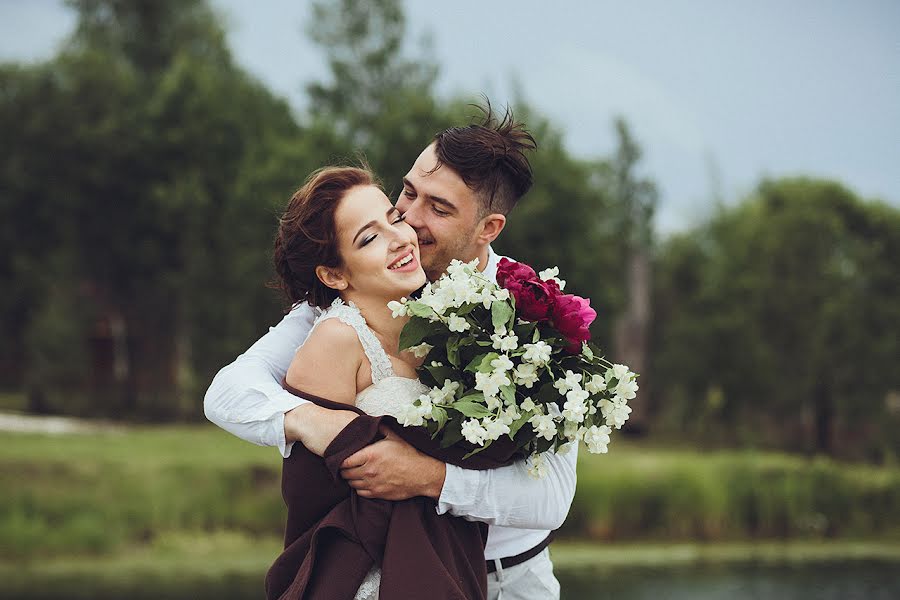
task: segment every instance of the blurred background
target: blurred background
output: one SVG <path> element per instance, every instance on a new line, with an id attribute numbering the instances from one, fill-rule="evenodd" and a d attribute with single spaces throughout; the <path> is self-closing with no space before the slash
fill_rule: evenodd
<path id="1" fill-rule="evenodd" d="M 900 596 L 900 307 L 900 5 L 894 2 L 574 2 L 561 5 L 515 2 L 147 0 L 0 0 L 0 487 L 0 597 L 146 598 L 257 598 L 264 573 L 280 549 L 283 518 L 278 451 L 246 444 L 203 421 L 202 397 L 213 375 L 281 318 L 285 305 L 271 288 L 271 247 L 277 216 L 310 170 L 365 154 L 393 197 L 410 165 L 438 130 L 470 122 L 484 96 L 524 120 L 538 140 L 534 187 L 515 210 L 495 250 L 542 268 L 557 264 L 570 289 L 590 298 L 599 315 L 592 333 L 608 355 L 642 373 L 632 419 L 605 456 L 581 456 L 578 495 L 553 551 L 565 598 L 884 598 Z"/>

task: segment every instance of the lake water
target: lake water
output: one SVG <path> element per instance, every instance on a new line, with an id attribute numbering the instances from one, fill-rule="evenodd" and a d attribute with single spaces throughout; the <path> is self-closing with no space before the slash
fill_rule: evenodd
<path id="1" fill-rule="evenodd" d="M 624 568 L 563 571 L 559 574 L 563 589 L 562 600 L 590 600 L 608 598 L 616 600 L 691 600 L 716 599 L 739 600 L 852 600 L 857 598 L 869 600 L 900 599 L 900 563 L 856 561 L 781 566 L 744 564 L 681 566 L 670 568 Z M 132 600 L 256 600 L 262 597 L 261 578 L 234 575 L 203 581 L 165 580 L 156 576 L 126 584 L 74 578 L 17 584 L 13 590 L 0 581 L 0 598 L 22 600 L 49 600 L 64 597 L 70 600 L 112 600 L 126 597 Z"/>
<path id="2" fill-rule="evenodd" d="M 883 562 L 845 562 L 841 563 L 802 564 L 798 566 L 739 564 L 681 566 L 674 568 L 626 568 L 560 573 L 560 579 L 563 587 L 562 600 L 581 600 L 608 598 L 619 600 L 688 600 L 711 599 L 746 600 L 805 600 L 900 599 L 900 564 Z"/>

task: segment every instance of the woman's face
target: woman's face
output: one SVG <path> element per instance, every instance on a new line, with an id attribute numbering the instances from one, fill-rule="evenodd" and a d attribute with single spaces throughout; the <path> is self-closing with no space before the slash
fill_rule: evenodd
<path id="1" fill-rule="evenodd" d="M 374 186 L 358 186 L 348 191 L 341 200 L 335 214 L 335 219 L 339 251 L 343 264 L 338 270 L 344 287 L 341 291 L 358 293 L 383 299 L 385 302 L 408 295 L 425 284 L 426 277 L 419 260 L 419 251 L 416 234 L 380 189 Z"/>

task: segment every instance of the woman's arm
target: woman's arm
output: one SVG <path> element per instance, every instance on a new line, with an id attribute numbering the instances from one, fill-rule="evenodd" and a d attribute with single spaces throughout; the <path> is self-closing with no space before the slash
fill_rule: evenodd
<path id="1" fill-rule="evenodd" d="M 353 328 L 332 317 L 319 323 L 296 354 L 287 371 L 286 383 L 294 389 L 341 403 L 355 404 L 359 371 L 363 363 L 364 353 L 356 333 Z"/>

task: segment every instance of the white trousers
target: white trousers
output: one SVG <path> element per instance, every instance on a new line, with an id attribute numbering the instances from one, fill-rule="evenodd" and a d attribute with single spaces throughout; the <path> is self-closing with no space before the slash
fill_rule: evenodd
<path id="1" fill-rule="evenodd" d="M 545 548 L 541 553 L 523 563 L 504 569 L 500 568 L 499 561 L 495 561 L 498 570 L 488 574 L 488 600 L 558 600 L 560 596 L 560 585 L 553 573 L 553 567 L 549 554 L 549 548 Z"/>

